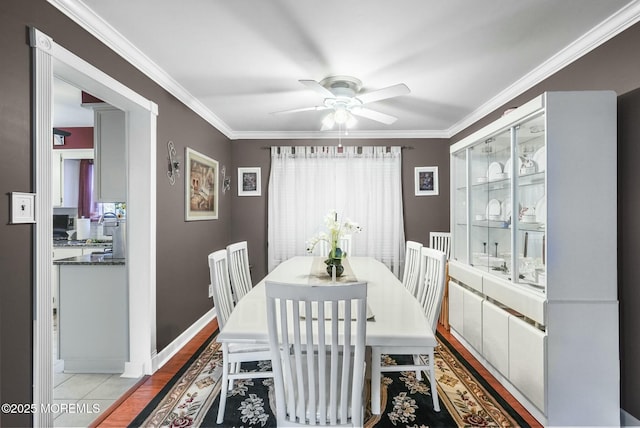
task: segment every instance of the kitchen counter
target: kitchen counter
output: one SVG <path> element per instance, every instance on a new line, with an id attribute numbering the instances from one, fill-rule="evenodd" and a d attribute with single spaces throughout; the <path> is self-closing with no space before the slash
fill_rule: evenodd
<path id="1" fill-rule="evenodd" d="M 111 253 L 93 253 L 79 256 L 66 258 L 52 261 L 54 265 L 100 265 L 104 266 L 109 265 L 125 265 L 125 258 L 113 258 Z"/>
<path id="2" fill-rule="evenodd" d="M 54 239 L 53 244 L 54 247 L 100 247 L 109 248 L 113 245 L 111 240 L 58 240 Z"/>

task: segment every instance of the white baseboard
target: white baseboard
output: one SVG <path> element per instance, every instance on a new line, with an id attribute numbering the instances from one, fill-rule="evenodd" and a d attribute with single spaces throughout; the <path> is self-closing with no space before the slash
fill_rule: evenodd
<path id="1" fill-rule="evenodd" d="M 636 418 L 632 415 L 627 412 L 623 409 L 621 409 L 621 426 L 626 427 L 636 427 L 640 426 L 640 420 Z"/>
<path id="2" fill-rule="evenodd" d="M 210 322 L 216 317 L 216 310 L 212 308 L 193 324 L 188 328 L 166 347 L 155 356 L 152 360 L 152 372 L 155 373 L 160 368 L 197 334 L 199 332 Z"/>

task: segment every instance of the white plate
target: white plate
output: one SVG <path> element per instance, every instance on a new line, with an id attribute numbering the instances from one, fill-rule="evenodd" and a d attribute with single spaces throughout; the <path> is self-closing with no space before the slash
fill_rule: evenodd
<path id="1" fill-rule="evenodd" d="M 511 177 L 512 161 L 510 157 L 505 163 L 504 168 L 503 170 L 507 177 Z M 516 170 L 516 171 L 520 172 L 521 162 L 522 164 L 520 157 L 518 157 L 518 164 Z"/>
<path id="2" fill-rule="evenodd" d="M 542 172 L 546 170 L 546 147 L 542 147 L 535 152 L 533 156 L 533 161 L 536 163 L 538 172 Z"/>
<path id="3" fill-rule="evenodd" d="M 508 197 L 502 202 L 501 206 L 502 220 L 507 221 L 509 221 L 511 216 L 511 201 L 510 197 Z"/>
<path id="4" fill-rule="evenodd" d="M 487 205 L 486 210 L 486 215 L 488 219 L 496 218 L 496 216 L 499 218 L 501 214 L 501 205 L 500 201 L 496 199 L 491 199 Z"/>
<path id="5" fill-rule="evenodd" d="M 543 197 L 537 202 L 536 207 L 536 222 L 541 223 L 545 224 L 547 215 L 546 199 L 547 198 Z"/>
<path id="6" fill-rule="evenodd" d="M 503 173 L 503 167 L 501 163 L 497 162 L 492 162 L 489 166 L 487 174 L 489 181 L 490 181 L 496 180 L 504 178 L 500 175 Z"/>

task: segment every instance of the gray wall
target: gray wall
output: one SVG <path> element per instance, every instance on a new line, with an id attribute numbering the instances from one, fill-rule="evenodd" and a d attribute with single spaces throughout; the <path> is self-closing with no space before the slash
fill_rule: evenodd
<path id="1" fill-rule="evenodd" d="M 405 238 L 428 244 L 429 231 L 449 231 L 449 141 L 445 139 L 418 139 L 394 140 L 376 139 L 370 140 L 342 139 L 343 145 L 389 146 L 393 145 L 406 147 L 402 152 L 402 166 L 403 204 L 405 220 Z M 252 268 L 252 277 L 254 284 L 267 273 L 267 214 L 268 182 L 270 167 L 270 152 L 266 147 L 275 146 L 337 145 L 337 141 L 328 139 L 324 140 L 244 140 L 232 142 L 232 156 L 233 162 L 232 185 L 233 197 L 232 210 L 234 219 L 232 226 L 232 239 L 236 241 L 247 240 Z M 237 197 L 237 167 L 262 167 L 262 197 Z M 439 166 L 439 187 L 440 191 L 438 196 L 414 196 L 414 167 Z"/>
<path id="2" fill-rule="evenodd" d="M 265 274 L 266 198 L 236 197 L 236 166 L 263 166 L 263 196 L 266 192 L 269 153 L 262 146 L 276 144 L 310 144 L 299 141 L 237 141 L 231 142 L 167 93 L 43 0 L 2 0 L 0 6 L 3 24 L 0 28 L 0 146 L 3 154 L 0 158 L 0 329 L 0 403 L 29 403 L 32 396 L 32 369 L 33 225 L 9 225 L 9 191 L 33 191 L 32 175 L 30 52 L 27 27 L 33 25 L 51 36 L 59 43 L 131 88 L 159 105 L 157 160 L 157 301 L 158 351 L 212 307 L 206 296 L 208 275 L 205 259 L 209 252 L 223 247 L 230 241 L 244 239 L 249 240 L 255 279 Z M 634 216 L 640 203 L 639 174 L 640 153 L 637 148 L 640 135 L 640 93 L 632 91 L 640 87 L 640 57 L 636 54 L 640 41 L 640 25 L 636 25 L 604 45 L 510 102 L 449 141 L 436 140 L 354 141 L 344 143 L 365 145 L 380 144 L 414 146 L 413 150 L 403 152 L 403 179 L 407 238 L 425 242 L 430 230 L 448 230 L 448 145 L 500 116 L 507 107 L 520 104 L 545 90 L 612 89 L 620 95 L 619 178 L 620 211 L 619 278 L 621 321 L 621 388 L 623 409 L 640 419 L 640 351 L 637 339 L 640 335 L 640 312 L 635 309 L 640 303 L 634 267 L 639 257 L 640 231 Z M 233 182 L 232 191 L 220 196 L 220 221 L 187 222 L 183 220 L 184 191 L 179 182 L 172 188 L 166 178 L 166 142 L 172 139 L 184 161 L 184 146 L 193 148 L 225 164 Z M 441 197 L 412 197 L 413 166 L 439 165 Z M 30 415 L 0 415 L 0 426 L 29 426 Z M 326 139 L 311 144 L 328 144 Z"/>

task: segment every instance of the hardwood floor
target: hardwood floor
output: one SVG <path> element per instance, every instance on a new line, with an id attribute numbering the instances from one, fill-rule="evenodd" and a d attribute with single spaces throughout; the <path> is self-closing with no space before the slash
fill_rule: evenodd
<path id="1" fill-rule="evenodd" d="M 153 375 L 145 377 L 117 402 L 103 413 L 102 417 L 92 423 L 90 427 L 106 427 L 121 428 L 129 425 L 133 420 L 179 370 L 193 354 L 210 336 L 217 329 L 217 321 L 214 320 L 204 328 L 168 362 Z M 481 364 L 448 332 L 439 328 L 439 331 L 454 347 L 489 383 L 520 415 L 531 427 L 543 427 Z"/>

